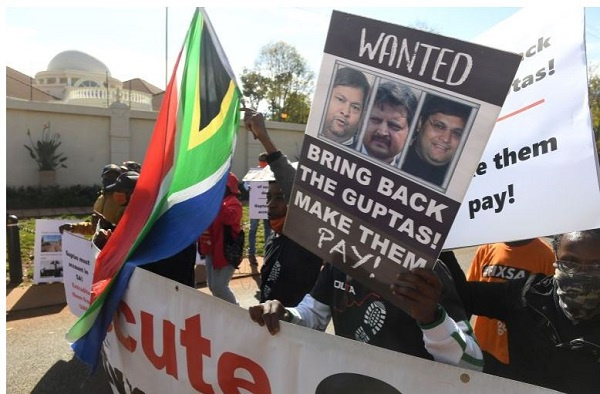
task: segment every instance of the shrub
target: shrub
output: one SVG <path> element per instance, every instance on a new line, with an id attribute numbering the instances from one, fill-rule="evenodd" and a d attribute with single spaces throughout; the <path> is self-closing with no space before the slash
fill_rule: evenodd
<path id="1" fill-rule="evenodd" d="M 27 135 L 30 141 L 30 146 L 24 145 L 28 151 L 32 159 L 34 159 L 38 165 L 40 171 L 55 170 L 60 167 L 65 168 L 67 167 L 64 163 L 67 159 L 62 153 L 57 153 L 57 150 L 61 144 L 59 133 L 52 133 L 50 129 L 50 124 L 49 122 L 43 125 L 41 137 L 35 144 L 33 140 L 32 141 L 30 129 L 27 130 Z"/>
<path id="2" fill-rule="evenodd" d="M 43 187 L 39 186 L 17 187 L 19 188 L 9 187 L 6 190 L 6 198 L 7 210 L 16 209 L 32 209 L 47 208 L 70 207 L 83 207 L 87 206 L 92 207 L 96 199 L 101 188 L 100 186 L 89 186 L 75 185 L 69 187 L 49 186 Z"/>

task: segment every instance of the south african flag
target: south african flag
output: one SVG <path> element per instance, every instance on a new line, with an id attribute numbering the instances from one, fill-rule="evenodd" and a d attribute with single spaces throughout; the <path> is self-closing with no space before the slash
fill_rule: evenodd
<path id="1" fill-rule="evenodd" d="M 240 91 L 220 44 L 204 10 L 196 9 L 186 37 L 167 87 L 137 184 L 128 206 L 116 229 L 96 260 L 92 293 L 96 298 L 67 334 L 77 357 L 94 369 L 98 364 L 102 342 L 135 267 L 175 255 L 196 240 L 215 218 L 223 198 L 240 120 Z"/>

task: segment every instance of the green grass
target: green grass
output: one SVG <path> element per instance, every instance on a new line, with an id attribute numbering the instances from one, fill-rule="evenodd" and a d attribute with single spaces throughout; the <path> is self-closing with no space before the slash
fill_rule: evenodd
<path id="1" fill-rule="evenodd" d="M 243 217 L 243 228 L 246 236 L 245 247 L 245 252 L 247 255 L 248 244 L 249 246 L 248 240 L 250 223 L 249 214 L 248 202 L 246 201 L 242 203 L 244 208 Z M 264 227 L 260 224 L 257 231 L 255 247 L 256 252 L 256 256 L 262 256 L 264 249 L 264 245 L 265 241 L 264 236 Z"/>
<path id="2" fill-rule="evenodd" d="M 24 278 L 24 282 L 31 282 L 33 278 L 34 261 L 33 263 L 35 234 L 35 218 L 22 219 L 18 221 L 19 230 L 21 259 Z M 249 210 L 247 202 L 243 202 L 244 211 L 243 212 L 243 227 L 246 234 L 246 242 L 245 247 L 247 252 L 248 243 L 247 236 L 248 238 L 250 220 L 249 219 Z M 263 227 L 259 226 L 256 239 L 256 251 L 258 256 L 262 255 L 264 248 L 264 234 Z M 91 218 L 87 215 L 67 215 L 58 217 L 46 218 L 47 219 L 71 219 L 81 221 L 88 220 Z M 7 251 L 6 273 L 7 281 L 9 278 L 8 250 Z"/>

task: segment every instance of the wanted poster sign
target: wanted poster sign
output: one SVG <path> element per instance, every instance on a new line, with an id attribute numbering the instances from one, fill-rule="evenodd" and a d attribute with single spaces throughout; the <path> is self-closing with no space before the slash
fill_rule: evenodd
<path id="1" fill-rule="evenodd" d="M 389 287 L 398 272 L 417 267 L 432 267 L 443 246 L 501 108 L 520 61 L 519 55 L 392 24 L 334 11 L 332 17 L 316 91 L 289 205 L 284 234 L 384 296 L 389 295 Z"/>

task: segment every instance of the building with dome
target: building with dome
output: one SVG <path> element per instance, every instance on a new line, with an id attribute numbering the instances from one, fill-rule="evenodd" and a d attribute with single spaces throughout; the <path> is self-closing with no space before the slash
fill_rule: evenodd
<path id="1" fill-rule="evenodd" d="M 128 81 L 124 83 L 112 76 L 110 70 L 103 62 L 88 54 L 77 50 L 67 50 L 58 54 L 49 62 L 47 70 L 38 72 L 32 82 L 34 87 L 56 98 L 66 104 L 72 104 L 101 107 L 108 107 L 112 104 L 118 102 L 128 105 L 130 109 L 143 110 L 154 110 L 155 95 L 160 95 L 163 91 L 154 86 L 141 80 Z"/>
<path id="2" fill-rule="evenodd" d="M 144 162 L 146 151 L 154 129 L 163 97 L 164 91 L 139 78 L 123 82 L 114 77 L 103 62 L 81 51 L 69 50 L 57 54 L 48 64 L 47 69 L 30 76 L 6 66 L 6 186 L 12 188 L 42 185 L 38 164 L 30 157 L 25 148 L 41 138 L 41 130 L 48 126 L 51 131 L 60 135 L 60 153 L 67 157 L 66 168 L 59 168 L 55 173 L 54 181 L 57 186 L 96 185 L 100 182 L 100 172 L 104 165 L 129 160 Z M 240 125 L 231 171 L 241 179 L 250 167 L 255 165 L 257 157 L 263 149 L 259 141 L 253 139 L 244 127 Z M 304 125 L 267 121 L 267 128 L 276 136 L 279 148 L 291 157 L 298 156 L 304 135 Z"/>

